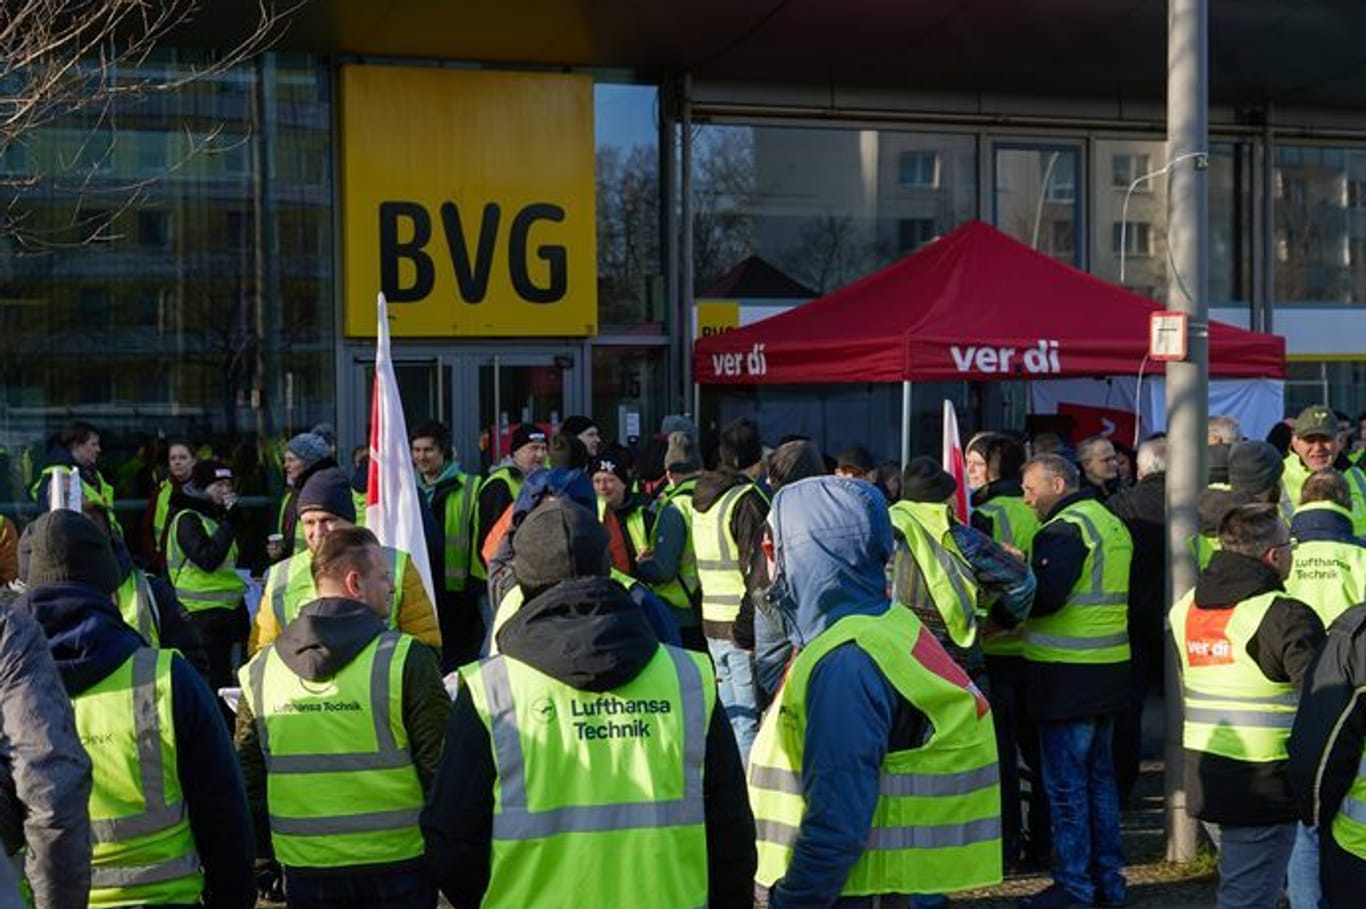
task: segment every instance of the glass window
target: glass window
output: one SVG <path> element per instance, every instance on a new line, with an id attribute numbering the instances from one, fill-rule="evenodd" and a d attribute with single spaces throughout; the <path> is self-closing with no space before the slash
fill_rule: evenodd
<path id="1" fill-rule="evenodd" d="M 1366 215 L 1357 210 L 1366 202 L 1366 149 L 1319 146 L 1276 146 L 1273 176 L 1274 211 L 1276 244 L 1275 295 L 1276 301 L 1359 304 L 1366 301 L 1366 259 L 1357 254 L 1362 238 L 1366 238 Z"/>
<path id="2" fill-rule="evenodd" d="M 599 318 L 604 332 L 662 334 L 666 332 L 666 288 L 661 240 L 661 187 L 659 169 L 658 89 L 654 86 L 599 83 L 594 86 L 596 146 L 596 192 Z"/>
<path id="3" fill-rule="evenodd" d="M 1128 191 L 1135 181 L 1151 171 L 1149 154 L 1127 153 L 1119 153 L 1110 156 L 1112 172 L 1111 183 L 1114 188 Z M 1150 181 L 1145 180 L 1133 188 L 1134 193 L 1151 191 Z"/>
<path id="4" fill-rule="evenodd" d="M 278 473 L 265 471 L 279 438 L 335 417 L 332 191 L 327 180 L 302 180 L 297 169 L 281 166 L 271 182 L 262 183 L 256 172 L 268 142 L 275 161 L 324 160 L 331 146 L 332 114 L 328 64 L 302 55 L 272 54 L 215 79 L 188 82 L 183 88 L 120 100 L 109 117 L 66 117 L 25 137 L 21 162 L 37 181 L 17 194 L 11 212 L 24 220 L 12 244 L 27 254 L 8 258 L 0 272 L 0 444 L 12 454 L 21 482 L 0 487 L 0 499 L 24 485 L 46 461 L 45 436 L 73 417 L 89 420 L 102 430 L 102 468 L 124 500 L 146 496 L 158 454 L 149 439 L 185 436 L 235 462 L 246 494 L 278 493 Z M 146 62 L 152 78 L 182 79 L 203 62 L 179 50 Z M 281 230 L 281 256 L 257 245 L 256 224 Z M 130 540 L 137 540 L 140 511 L 135 504 L 123 515 Z M 263 81 L 271 103 L 257 106 L 242 102 Z M 17 165 L 19 155 L 6 152 L 6 166 Z"/>
<path id="5" fill-rule="evenodd" d="M 631 445 L 634 439 L 647 439 L 657 432 L 666 413 L 668 348 L 664 346 L 621 347 L 617 346 L 595 346 L 592 351 L 592 406 L 590 412 L 600 427 L 603 437 Z"/>
<path id="6" fill-rule="evenodd" d="M 1081 265 L 1078 235 L 1081 223 L 1081 209 L 1076 178 L 1080 167 L 1080 151 L 1075 148 L 1043 147 L 1015 147 L 1002 145 L 995 148 L 995 221 L 998 228 L 1032 247 L 1070 264 Z"/>
<path id="7" fill-rule="evenodd" d="M 977 215 L 976 139 L 973 135 L 870 130 L 707 125 L 695 130 L 693 199 L 694 285 L 699 298 L 721 277 L 750 256 L 758 256 L 791 280 L 768 295 L 790 299 L 830 291 L 864 276 Z"/>

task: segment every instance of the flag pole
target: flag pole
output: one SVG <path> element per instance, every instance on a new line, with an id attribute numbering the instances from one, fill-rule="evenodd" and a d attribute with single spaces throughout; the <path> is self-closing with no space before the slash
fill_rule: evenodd
<path id="1" fill-rule="evenodd" d="M 904 470 L 910 459 L 911 439 L 912 401 L 912 383 L 905 379 L 902 384 L 901 441 L 901 463 Z"/>

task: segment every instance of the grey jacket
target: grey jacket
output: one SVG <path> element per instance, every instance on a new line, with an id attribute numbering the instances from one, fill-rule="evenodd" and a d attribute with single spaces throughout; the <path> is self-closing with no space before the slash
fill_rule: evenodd
<path id="1" fill-rule="evenodd" d="M 83 909 L 87 906 L 90 883 L 91 845 L 88 805 L 92 785 L 91 764 L 77 734 L 73 711 L 41 629 L 34 619 L 0 605 L 0 838 L 9 856 L 26 847 L 25 869 L 37 909 Z M 7 893 L 0 893 L 0 906 L 7 906 Z"/>

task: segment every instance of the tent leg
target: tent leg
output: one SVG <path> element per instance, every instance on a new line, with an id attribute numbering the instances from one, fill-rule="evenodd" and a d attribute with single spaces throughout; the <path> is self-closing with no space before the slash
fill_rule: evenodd
<path id="1" fill-rule="evenodd" d="M 902 387 L 901 449 L 901 462 L 903 469 L 910 461 L 911 438 L 912 406 L 912 382 L 903 380 Z"/>

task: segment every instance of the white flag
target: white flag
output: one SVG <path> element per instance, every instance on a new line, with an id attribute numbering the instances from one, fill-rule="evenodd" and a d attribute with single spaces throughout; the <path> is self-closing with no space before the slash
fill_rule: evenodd
<path id="1" fill-rule="evenodd" d="M 410 555 L 410 566 L 418 571 L 430 600 L 435 607 L 436 599 L 424 533 L 420 499 L 416 481 L 401 398 L 390 355 L 390 337 L 385 296 L 378 294 L 378 328 L 369 443 L 369 464 L 367 488 L 366 526 L 374 532 L 381 544 L 398 549 Z"/>
<path id="2" fill-rule="evenodd" d="M 955 412 L 952 402 L 946 399 L 943 403 L 942 456 L 942 468 L 956 480 L 957 486 L 953 501 L 954 511 L 961 522 L 967 522 L 970 510 L 964 459 Z"/>

